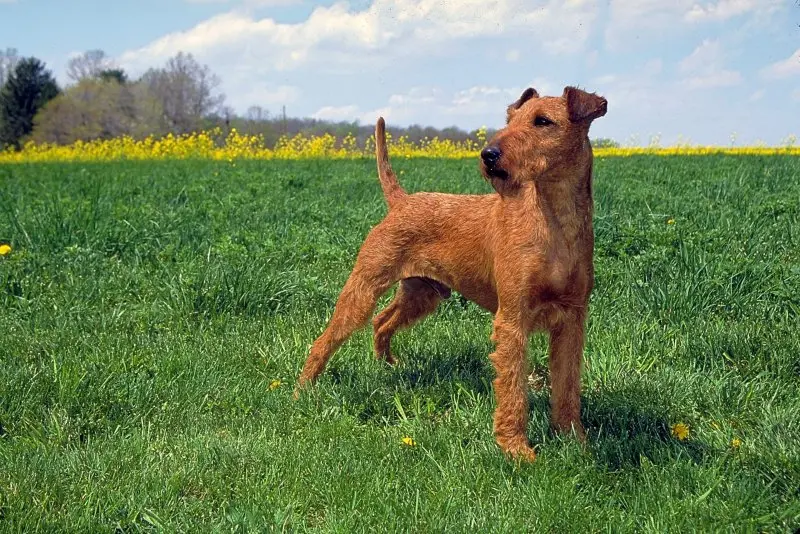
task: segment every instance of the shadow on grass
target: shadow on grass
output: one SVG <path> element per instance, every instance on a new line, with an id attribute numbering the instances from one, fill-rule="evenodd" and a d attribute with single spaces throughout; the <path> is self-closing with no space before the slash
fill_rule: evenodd
<path id="1" fill-rule="evenodd" d="M 631 399 L 632 392 L 625 389 L 608 391 L 582 399 L 582 419 L 587 431 L 589 448 L 598 466 L 610 470 L 641 466 L 643 460 L 656 464 L 673 461 L 678 457 L 689 458 L 694 464 L 702 464 L 713 452 L 705 444 L 690 440 L 680 441 L 672 435 L 668 414 L 664 408 L 652 403 L 658 396 L 654 394 L 646 398 Z M 637 387 L 636 393 L 641 393 Z"/>
<path id="2" fill-rule="evenodd" d="M 359 367 L 333 360 L 324 373 L 334 386 L 329 390 L 334 401 L 338 403 L 342 411 L 356 417 L 363 422 L 373 422 L 381 424 L 395 424 L 403 418 L 411 415 L 402 413 L 398 406 L 419 405 L 424 404 L 426 414 L 442 413 L 453 407 L 459 396 L 465 394 L 476 400 L 491 395 L 491 382 L 494 377 L 485 346 L 466 346 L 457 352 L 431 351 L 406 351 L 397 355 L 399 363 L 393 367 L 384 364 Z"/>
<path id="3" fill-rule="evenodd" d="M 432 418 L 454 407 L 460 390 L 473 398 L 474 402 L 493 402 L 492 383 L 494 372 L 487 356 L 487 346 L 466 346 L 459 352 L 431 352 L 411 351 L 397 356 L 403 360 L 395 367 L 384 366 L 356 369 L 351 365 L 333 365 L 327 370 L 334 385 L 331 391 L 343 412 L 355 416 L 362 422 L 386 425 L 397 424 L 403 417 L 425 417 L 426 412 Z M 588 448 L 598 467 L 604 470 L 641 467 L 643 460 L 654 464 L 674 462 L 677 457 L 689 458 L 696 465 L 705 462 L 714 452 L 706 445 L 692 440 L 682 441 L 671 435 L 669 413 L 659 391 L 652 385 L 640 382 L 633 382 L 612 390 L 591 393 L 582 397 L 582 421 L 587 431 Z M 550 420 L 549 387 L 529 392 L 529 408 L 532 420 Z M 428 409 L 412 413 L 409 406 L 421 406 Z M 405 407 L 402 414 L 397 404 Z"/>

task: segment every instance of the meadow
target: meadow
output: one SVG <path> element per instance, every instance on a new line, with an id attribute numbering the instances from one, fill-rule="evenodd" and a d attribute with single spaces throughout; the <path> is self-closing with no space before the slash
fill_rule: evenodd
<path id="1" fill-rule="evenodd" d="M 202 160 L 8 163 L 0 165 L 0 265 L 0 531 L 356 531 L 467 532 L 722 531 L 796 532 L 800 527 L 800 170 L 796 155 L 709 154 L 701 156 L 636 154 L 595 159 L 596 286 L 591 302 L 583 386 L 583 420 L 589 436 L 587 449 L 548 430 L 548 388 L 530 390 L 529 436 L 540 457 L 533 465 L 519 465 L 502 458 L 492 436 L 491 316 L 456 294 L 430 318 L 395 337 L 396 368 L 373 359 L 370 331 L 361 331 L 336 354 L 318 385 L 295 402 L 291 392 L 310 343 L 321 332 L 365 234 L 385 213 L 373 160 L 366 158 L 267 160 L 222 157 Z M 474 158 L 397 158 L 393 164 L 408 191 L 488 192 Z M 546 370 L 546 339 L 535 336 L 528 351 L 531 369 Z"/>

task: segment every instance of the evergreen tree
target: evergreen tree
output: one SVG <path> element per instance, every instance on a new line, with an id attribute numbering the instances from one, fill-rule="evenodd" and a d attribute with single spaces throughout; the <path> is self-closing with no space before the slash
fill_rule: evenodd
<path id="1" fill-rule="evenodd" d="M 58 95 L 60 91 L 53 76 L 45 67 L 44 63 L 35 58 L 27 58 L 19 61 L 15 68 L 0 91 L 0 148 L 12 146 L 18 149 L 22 138 L 31 133 L 33 126 L 33 119 L 37 112 L 49 101 Z"/>

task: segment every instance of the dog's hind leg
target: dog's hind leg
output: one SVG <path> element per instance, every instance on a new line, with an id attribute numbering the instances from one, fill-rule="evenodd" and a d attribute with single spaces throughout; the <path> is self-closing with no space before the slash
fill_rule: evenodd
<path id="1" fill-rule="evenodd" d="M 448 287 L 436 281 L 426 278 L 412 277 L 401 280 L 400 284 L 393 300 L 373 321 L 374 333 L 374 349 L 377 359 L 383 359 L 391 365 L 395 362 L 390 350 L 391 338 L 400 329 L 407 328 L 435 311 L 441 300 L 448 298 L 451 292 Z"/>
<path id="2" fill-rule="evenodd" d="M 387 246 L 392 240 L 385 230 L 378 226 L 369 234 L 360 251 L 354 267 L 338 298 L 333 314 L 324 332 L 314 342 L 299 378 L 298 387 L 314 381 L 324 369 L 331 355 L 358 329 L 367 324 L 374 311 L 377 301 L 398 279 L 399 268 L 398 261 L 400 254 L 398 247 Z"/>

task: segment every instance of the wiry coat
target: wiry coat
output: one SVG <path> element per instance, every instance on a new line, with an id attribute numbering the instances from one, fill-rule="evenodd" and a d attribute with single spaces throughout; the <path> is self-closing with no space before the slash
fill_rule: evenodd
<path id="1" fill-rule="evenodd" d="M 392 302 L 373 319 L 375 354 L 391 363 L 390 340 L 394 333 L 433 312 L 441 300 L 448 297 L 452 288 L 495 315 L 492 338 L 497 348 L 490 357 L 497 371 L 494 386 L 497 401 L 494 428 L 499 446 L 510 455 L 531 460 L 536 456 L 525 435 L 528 416 L 525 349 L 530 332 L 546 329 L 550 334 L 550 353 L 552 424 L 559 431 L 573 431 L 583 440 L 584 432 L 580 420 L 580 371 L 589 296 L 593 286 L 592 155 L 588 132 L 591 121 L 607 112 L 605 99 L 568 86 L 561 97 L 541 97 L 531 88 L 507 109 L 507 127 L 497 133 L 484 151 L 481 170 L 497 192 L 489 195 L 458 195 L 423 192 L 409 195 L 402 189 L 388 161 L 383 118 L 376 125 L 377 157 L 380 181 L 389 209 L 387 216 L 367 235 L 326 330 L 313 344 L 299 380 L 299 387 L 313 380 L 321 373 L 330 356 L 354 331 L 368 322 L 378 298 L 399 280 L 400 285 Z"/>

